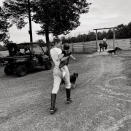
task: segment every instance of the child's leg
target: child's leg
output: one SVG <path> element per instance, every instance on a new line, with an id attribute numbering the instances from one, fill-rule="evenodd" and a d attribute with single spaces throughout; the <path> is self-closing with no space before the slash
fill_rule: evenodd
<path id="1" fill-rule="evenodd" d="M 63 67 L 61 68 L 62 74 L 63 79 L 64 78 L 66 73 L 65 68 Z"/>
<path id="2" fill-rule="evenodd" d="M 71 97 L 71 87 L 70 78 L 70 74 L 67 66 L 65 66 L 66 75 L 65 76 L 65 81 L 66 87 L 65 85 L 66 91 L 66 95 L 67 99 L 66 103 L 69 104 L 72 102 Z"/>

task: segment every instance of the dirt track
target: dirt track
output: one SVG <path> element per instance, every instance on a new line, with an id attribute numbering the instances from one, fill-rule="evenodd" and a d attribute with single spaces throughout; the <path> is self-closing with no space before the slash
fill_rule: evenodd
<path id="1" fill-rule="evenodd" d="M 71 105 L 67 105 L 64 103 L 65 99 L 65 90 L 61 89 L 57 97 L 57 103 L 58 111 L 55 115 L 51 115 L 48 113 L 48 109 L 50 106 L 50 94 L 52 86 L 52 71 L 44 71 L 30 74 L 22 78 L 10 77 L 5 76 L 1 67 L 0 72 L 0 131 L 130 131 L 131 129 L 131 71 L 131 52 L 123 52 L 118 56 L 112 56 L 95 54 L 91 55 L 77 55 L 77 62 L 72 62 L 69 67 L 72 72 L 77 71 L 79 74 L 79 78 L 77 81 L 77 88 L 72 90 L 72 97 L 74 101 Z"/>

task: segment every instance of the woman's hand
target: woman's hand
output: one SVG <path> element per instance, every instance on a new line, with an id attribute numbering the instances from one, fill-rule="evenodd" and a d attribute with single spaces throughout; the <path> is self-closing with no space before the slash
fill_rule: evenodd
<path id="1" fill-rule="evenodd" d="M 60 60 L 64 57 L 64 54 L 59 54 L 59 56 L 58 56 Z"/>

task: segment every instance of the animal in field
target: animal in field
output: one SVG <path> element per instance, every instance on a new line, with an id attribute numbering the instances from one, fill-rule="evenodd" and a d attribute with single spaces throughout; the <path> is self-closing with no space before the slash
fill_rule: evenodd
<path id="1" fill-rule="evenodd" d="M 103 50 L 104 51 L 103 43 L 99 43 L 100 52 Z"/>
<path id="2" fill-rule="evenodd" d="M 117 47 L 114 48 L 114 49 L 106 51 L 110 54 L 116 54 L 117 52 L 123 50 L 121 48 Z"/>
<path id="3" fill-rule="evenodd" d="M 70 75 L 70 79 L 71 87 L 72 88 L 74 89 L 76 86 L 76 81 L 78 77 L 78 73 L 74 73 Z M 63 80 L 62 78 L 61 84 L 65 84 L 64 78 Z"/>
<path id="4" fill-rule="evenodd" d="M 104 43 L 99 43 L 100 52 L 106 50 L 108 46 L 106 42 L 102 42 Z"/>
<path id="5" fill-rule="evenodd" d="M 104 40 L 103 45 L 104 49 L 106 50 L 108 46 L 106 42 Z"/>

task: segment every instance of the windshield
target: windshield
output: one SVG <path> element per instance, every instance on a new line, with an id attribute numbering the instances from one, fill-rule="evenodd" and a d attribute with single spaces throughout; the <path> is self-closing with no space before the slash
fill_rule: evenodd
<path id="1" fill-rule="evenodd" d="M 44 54 L 44 52 L 43 52 L 41 47 L 37 45 L 33 45 L 33 52 L 36 54 Z"/>

